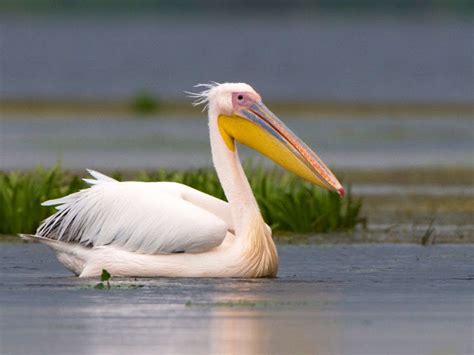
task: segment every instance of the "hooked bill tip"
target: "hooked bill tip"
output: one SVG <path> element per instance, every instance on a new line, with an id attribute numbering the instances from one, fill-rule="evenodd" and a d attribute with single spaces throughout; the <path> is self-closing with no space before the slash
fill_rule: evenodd
<path id="1" fill-rule="evenodd" d="M 340 197 L 344 197 L 345 195 L 345 191 L 343 187 L 342 186 L 339 190 L 338 188 L 338 192 L 340 196 Z"/>

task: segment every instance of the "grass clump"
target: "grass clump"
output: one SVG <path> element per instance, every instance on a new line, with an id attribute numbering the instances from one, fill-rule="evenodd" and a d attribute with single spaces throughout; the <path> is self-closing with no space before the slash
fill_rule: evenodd
<path id="1" fill-rule="evenodd" d="M 146 90 L 141 90 L 135 94 L 135 95 L 132 99 L 131 105 L 133 111 L 139 114 L 148 114 L 153 113 L 159 110 L 160 106 L 160 101 L 153 94 Z"/>
<path id="2" fill-rule="evenodd" d="M 30 172 L 0 172 L 0 233 L 4 234 L 33 233 L 36 229 L 41 221 L 50 215 L 55 211 L 54 207 L 42 207 L 41 203 L 49 199 L 57 198 L 75 192 L 85 185 L 80 178 L 70 174 L 65 174 L 58 166 L 51 169 L 38 168 Z"/>
<path id="3" fill-rule="evenodd" d="M 261 166 L 248 166 L 246 168 L 249 180 L 265 221 L 271 226 L 274 231 L 304 233 L 324 233 L 338 231 L 350 231 L 359 224 L 365 224 L 365 219 L 360 216 L 362 200 L 353 198 L 350 188 L 347 188 L 347 197 L 342 199 L 335 193 L 327 191 L 305 182 L 289 173 L 273 170 L 268 170 Z M 42 201 L 66 195 L 86 187 L 79 176 L 63 171 L 58 166 L 48 170 L 40 168 L 30 172 L 0 172 L 0 234 L 33 233 L 42 220 L 54 212 L 54 208 L 40 206 Z M 131 180 L 148 181 L 172 181 L 182 183 L 219 198 L 226 199 L 215 171 L 208 169 L 178 171 L 161 169 L 153 172 L 141 172 L 132 177 Z M 123 174 L 117 172 L 111 175 L 121 181 Z"/>
<path id="4" fill-rule="evenodd" d="M 324 190 L 312 184 L 303 181 L 299 178 L 289 173 L 283 173 L 276 169 L 268 170 L 261 166 L 255 166 L 247 164 L 245 169 L 251 186 L 261 210 L 264 220 L 276 231 L 282 231 L 302 233 L 324 233 L 336 231 L 349 231 L 359 224 L 366 225 L 366 220 L 360 216 L 362 205 L 362 200 L 353 198 L 350 187 L 347 188 L 346 198 L 342 199 L 335 193 Z M 177 172 L 175 171 L 159 170 L 155 172 L 141 172 L 138 180 L 147 181 L 174 181 L 182 183 L 219 198 L 225 199 L 225 195 L 215 172 L 203 169 L 201 170 Z"/>

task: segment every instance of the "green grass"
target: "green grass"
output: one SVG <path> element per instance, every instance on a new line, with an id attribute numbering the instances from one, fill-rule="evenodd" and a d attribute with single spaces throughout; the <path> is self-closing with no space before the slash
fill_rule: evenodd
<path id="1" fill-rule="evenodd" d="M 341 199 L 338 195 L 305 182 L 290 174 L 275 170 L 267 170 L 260 166 L 247 166 L 247 175 L 262 212 L 264 218 L 274 231 L 305 233 L 323 233 L 337 231 L 349 231 L 359 224 L 365 224 L 365 219 L 360 216 L 362 200 L 353 198 L 349 186 L 345 198 Z M 40 203 L 46 200 L 60 197 L 76 191 L 87 186 L 80 177 L 57 167 L 48 170 L 41 168 L 27 172 L 0 172 L 0 234 L 33 233 L 41 221 L 55 211 L 53 207 L 42 207 Z M 214 171 L 207 169 L 181 171 L 161 170 L 152 172 L 140 172 L 126 180 L 155 181 L 171 181 L 180 182 L 222 199 L 226 198 Z M 121 181 L 124 175 L 120 171 L 111 175 Z"/>
<path id="2" fill-rule="evenodd" d="M 150 114 L 155 112 L 159 110 L 160 106 L 160 102 L 158 98 L 150 92 L 146 90 L 142 90 L 137 92 L 132 99 L 131 106 L 133 111 L 139 114 Z"/>
<path id="3" fill-rule="evenodd" d="M 8 173 L 0 172 L 0 233 L 5 234 L 28 233 L 34 232 L 40 222 L 55 211 L 54 207 L 43 207 L 39 204 L 48 199 L 55 198 L 69 194 L 76 191 L 85 185 L 79 177 L 63 173 L 58 166 L 48 170 L 42 168 L 38 168 L 31 172 L 10 172 Z"/>

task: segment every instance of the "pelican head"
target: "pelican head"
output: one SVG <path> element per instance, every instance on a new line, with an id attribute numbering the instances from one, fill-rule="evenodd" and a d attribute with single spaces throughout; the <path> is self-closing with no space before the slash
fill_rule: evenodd
<path id="1" fill-rule="evenodd" d="M 249 85 L 244 83 L 226 83 L 213 85 L 200 85 L 208 88 L 203 93 L 193 95 L 197 99 L 195 104 L 207 104 L 211 118 L 216 116 L 219 130 L 228 150 L 235 151 L 235 140 L 258 151 L 279 165 L 304 179 L 329 190 L 335 191 L 342 197 L 344 193 L 344 189 L 338 180 L 321 159 L 274 114 L 265 106 L 260 95 Z"/>

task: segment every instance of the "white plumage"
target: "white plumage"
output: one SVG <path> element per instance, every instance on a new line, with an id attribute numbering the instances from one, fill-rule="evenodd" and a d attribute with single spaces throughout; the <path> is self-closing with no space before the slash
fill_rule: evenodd
<path id="1" fill-rule="evenodd" d="M 231 220 L 230 213 L 227 203 L 182 184 L 167 182 L 119 182 L 95 171 L 89 171 L 97 180 L 83 179 L 93 186 L 60 199 L 43 202 L 44 206 L 57 205 L 58 212 L 51 216 L 38 228 L 37 235 L 47 238 L 67 242 L 76 242 L 82 245 L 91 247 L 108 246 L 118 247 L 127 251 L 148 254 L 183 252 L 204 252 L 221 244 L 230 227 L 226 222 Z"/>

